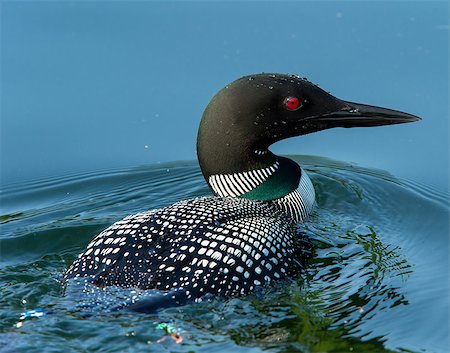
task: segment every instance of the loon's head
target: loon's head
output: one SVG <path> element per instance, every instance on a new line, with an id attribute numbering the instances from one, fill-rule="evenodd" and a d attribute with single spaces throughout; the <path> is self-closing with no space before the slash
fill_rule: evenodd
<path id="1" fill-rule="evenodd" d="M 200 124 L 197 142 L 197 152 L 201 169 L 211 187 L 209 178 L 214 175 L 230 175 L 267 167 L 273 164 L 277 157 L 267 150 L 270 145 L 283 139 L 306 134 L 334 127 L 367 127 L 411 122 L 421 120 L 417 116 L 389 109 L 345 101 L 333 96 L 307 80 L 294 75 L 276 74 L 258 74 L 243 77 L 229 84 L 215 95 L 206 108 Z"/>

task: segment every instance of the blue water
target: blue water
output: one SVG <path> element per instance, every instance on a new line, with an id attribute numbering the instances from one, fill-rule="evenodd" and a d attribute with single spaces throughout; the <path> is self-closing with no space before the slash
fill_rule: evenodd
<path id="1" fill-rule="evenodd" d="M 345 100 L 389 107 L 423 117 L 421 124 L 365 129 L 337 129 L 280 142 L 273 149 L 280 154 L 313 154 L 387 170 L 397 175 L 448 190 L 449 150 L 448 146 L 449 116 L 449 5 L 447 1 L 263 1 L 109 1 L 1 1 L 1 63 L 2 69 L 1 140 L 1 177 L 6 181 L 109 168 L 129 167 L 151 163 L 195 159 L 195 139 L 201 114 L 212 96 L 226 84 L 242 76 L 262 72 L 291 73 L 306 77 L 334 95 Z"/>
<path id="2" fill-rule="evenodd" d="M 60 280 L 63 272 L 94 236 L 103 228 L 131 213 L 164 206 L 181 199 L 210 194 L 195 162 L 177 163 L 128 169 L 116 169 L 99 172 L 72 174 L 25 183 L 9 184 L 3 190 L 3 208 L 1 218 L 0 310 L 2 318 L 0 326 L 0 344 L 5 352 L 30 352 L 57 351 L 78 352 L 98 350 L 112 352 L 162 350 L 181 352 L 242 351 L 304 352 L 381 351 L 448 352 L 449 325 L 448 195 L 428 186 L 397 178 L 384 171 L 364 168 L 319 157 L 293 156 L 310 174 L 318 195 L 316 208 L 310 220 L 299 229 L 299 236 L 309 238 L 311 255 L 305 255 L 305 271 L 298 277 L 240 299 L 217 299 L 164 310 L 154 315 L 109 311 L 123 299 L 139 293 L 111 288 L 84 293 L 74 290 L 64 294 Z M 179 345 L 156 326 L 160 323 L 170 323 L 184 339 Z M 21 312 L 39 307 L 50 314 L 44 317 L 19 320 Z M 96 305 L 86 309 L 86 303 Z"/>

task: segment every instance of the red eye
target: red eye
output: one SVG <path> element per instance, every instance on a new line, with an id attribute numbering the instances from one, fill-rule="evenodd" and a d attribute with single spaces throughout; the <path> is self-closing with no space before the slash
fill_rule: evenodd
<path id="1" fill-rule="evenodd" d="M 299 99 L 296 97 L 287 97 L 284 101 L 284 105 L 287 110 L 294 111 L 300 108 L 301 107 L 301 103 Z"/>

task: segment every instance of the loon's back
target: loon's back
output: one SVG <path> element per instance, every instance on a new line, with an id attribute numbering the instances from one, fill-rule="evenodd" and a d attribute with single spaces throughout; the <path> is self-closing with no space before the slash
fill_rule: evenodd
<path id="1" fill-rule="evenodd" d="M 255 286 L 267 284 L 273 279 L 283 278 L 298 271 L 298 263 L 296 253 L 299 253 L 295 224 L 271 203 L 234 198 L 220 197 L 205 197 L 182 201 L 165 208 L 146 212 L 127 217 L 109 227 L 92 240 L 86 249 L 72 265 L 66 274 L 66 278 L 79 277 L 89 277 L 96 286 L 108 286 L 135 287 L 145 289 L 172 290 L 181 288 L 185 291 L 187 299 L 200 297 L 207 293 L 226 296 L 244 294 L 253 290 Z"/>

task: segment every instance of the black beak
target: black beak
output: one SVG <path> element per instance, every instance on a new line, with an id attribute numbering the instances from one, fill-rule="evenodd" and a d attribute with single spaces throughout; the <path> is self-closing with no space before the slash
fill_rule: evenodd
<path id="1" fill-rule="evenodd" d="M 414 115 L 390 109 L 350 102 L 342 101 L 343 107 L 338 111 L 314 117 L 313 119 L 318 122 L 322 122 L 328 125 L 327 127 L 343 127 L 347 128 L 354 127 L 366 127 L 386 125 L 414 122 L 422 119 Z"/>

